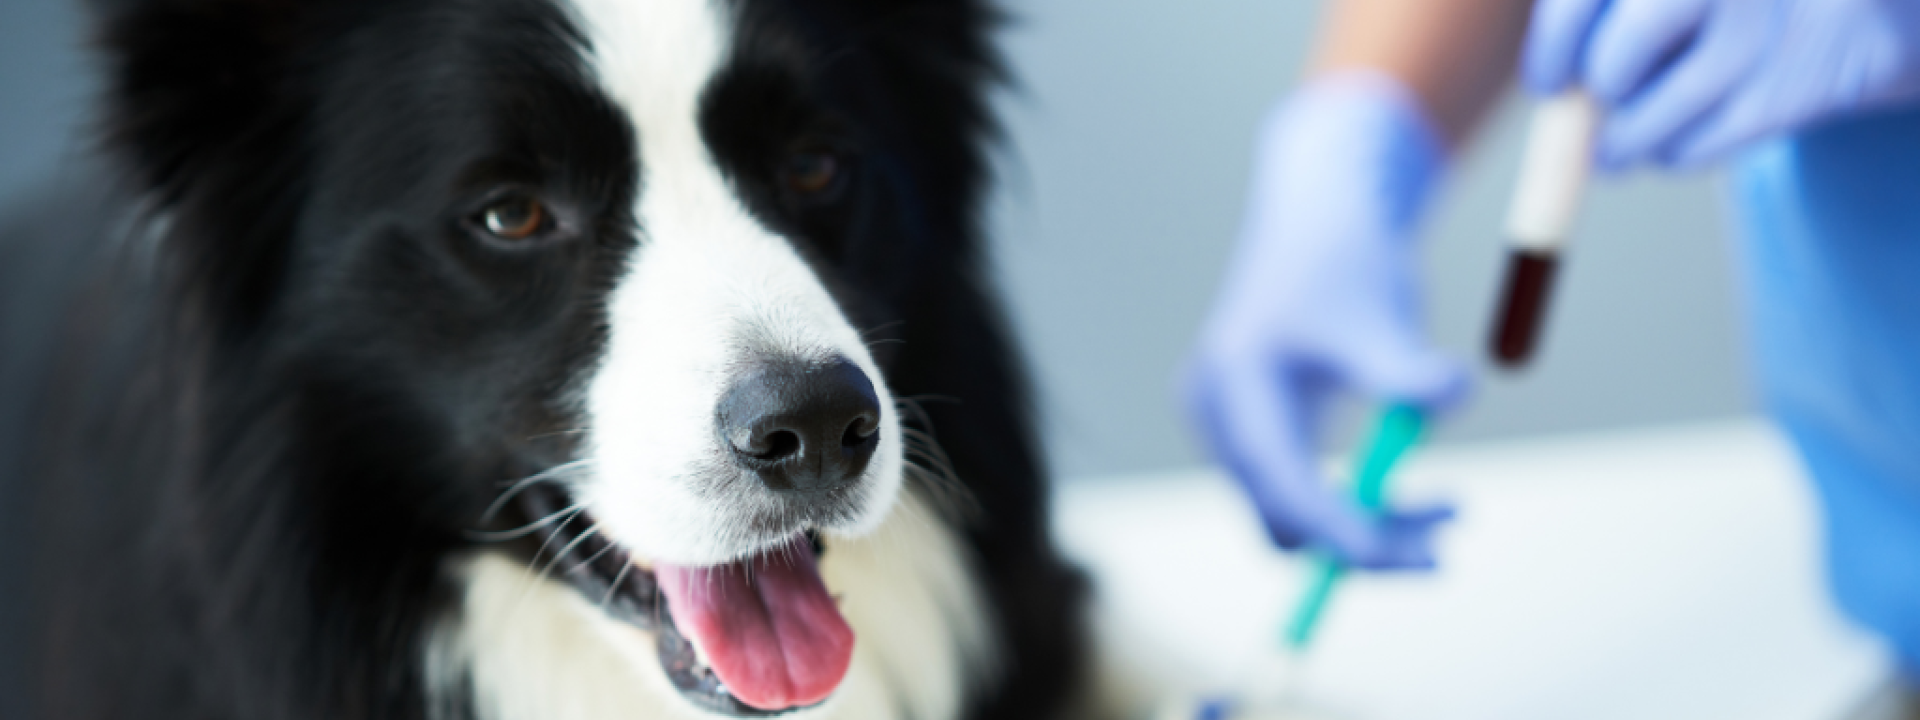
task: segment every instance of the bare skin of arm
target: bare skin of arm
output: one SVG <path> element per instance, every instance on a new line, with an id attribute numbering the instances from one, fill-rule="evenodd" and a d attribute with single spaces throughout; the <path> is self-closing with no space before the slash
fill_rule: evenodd
<path id="1" fill-rule="evenodd" d="M 1327 7 L 1309 77 L 1364 69 L 1397 78 L 1415 95 L 1429 119 L 1436 124 L 1450 150 L 1464 144 L 1513 79 L 1533 0 L 1336 0 Z"/>

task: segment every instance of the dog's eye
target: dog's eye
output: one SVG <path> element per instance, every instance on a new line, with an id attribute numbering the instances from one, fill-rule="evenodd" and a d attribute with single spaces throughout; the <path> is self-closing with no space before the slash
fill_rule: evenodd
<path id="1" fill-rule="evenodd" d="M 551 226 L 550 213 L 538 199 L 524 193 L 515 193 L 495 200 L 481 211 L 479 219 L 481 227 L 497 238 L 510 241 L 526 240 L 542 233 Z"/>
<path id="2" fill-rule="evenodd" d="M 818 197 L 828 195 L 838 188 L 844 171 L 841 158 L 828 151 L 804 151 L 794 153 L 787 158 L 781 170 L 783 184 L 790 191 L 802 197 Z"/>

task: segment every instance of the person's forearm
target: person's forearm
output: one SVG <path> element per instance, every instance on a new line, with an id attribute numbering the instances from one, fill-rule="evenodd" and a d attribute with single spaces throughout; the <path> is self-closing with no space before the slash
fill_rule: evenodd
<path id="1" fill-rule="evenodd" d="M 1361 70 L 1381 72 L 1406 84 L 1451 149 L 1462 145 L 1510 83 L 1525 33 L 1532 0 L 1330 0 L 1309 76 Z"/>

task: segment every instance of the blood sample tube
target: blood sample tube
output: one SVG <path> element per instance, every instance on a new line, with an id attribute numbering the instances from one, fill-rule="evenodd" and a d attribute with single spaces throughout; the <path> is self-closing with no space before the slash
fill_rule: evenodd
<path id="1" fill-rule="evenodd" d="M 1585 91 L 1573 90 L 1541 102 L 1534 111 L 1507 220 L 1509 251 L 1506 274 L 1489 348 L 1494 361 L 1510 370 L 1525 366 L 1538 343 L 1561 252 L 1569 237 L 1592 162 L 1594 135 L 1598 120 L 1598 107 Z"/>

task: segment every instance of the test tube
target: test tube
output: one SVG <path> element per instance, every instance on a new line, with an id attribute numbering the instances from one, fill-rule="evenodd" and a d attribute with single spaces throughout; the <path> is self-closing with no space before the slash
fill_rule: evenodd
<path id="1" fill-rule="evenodd" d="M 1542 101 L 1534 111 L 1507 220 L 1509 252 L 1505 279 L 1490 345 L 1491 354 L 1496 363 L 1508 369 L 1519 369 L 1529 361 L 1538 343 L 1561 252 L 1567 242 L 1591 168 L 1598 117 L 1598 106 L 1585 91 L 1573 90 Z"/>

